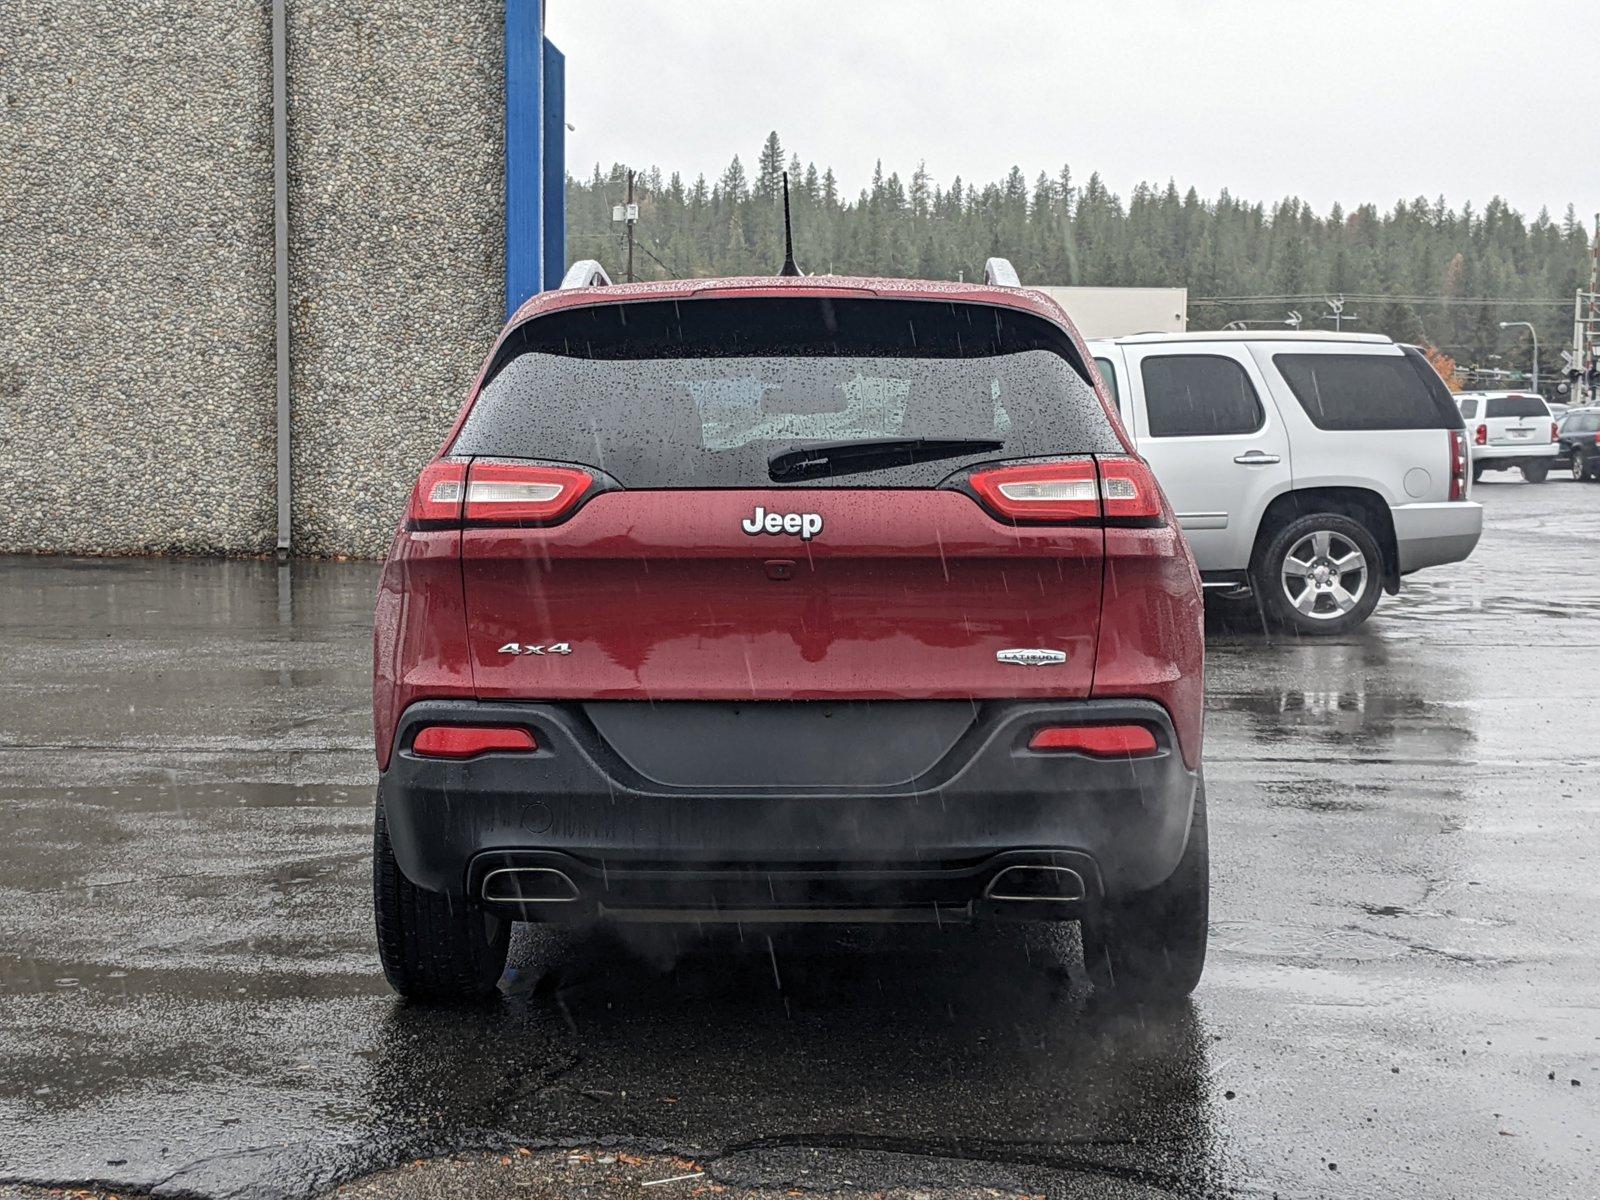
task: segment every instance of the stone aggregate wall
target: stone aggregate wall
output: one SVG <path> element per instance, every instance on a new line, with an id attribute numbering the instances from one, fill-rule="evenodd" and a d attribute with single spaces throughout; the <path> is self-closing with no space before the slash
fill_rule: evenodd
<path id="1" fill-rule="evenodd" d="M 268 0 L 9 0 L 0 6 L 0 510 L 0 552 L 256 554 L 271 551 L 276 535 L 270 5 Z M 376 556 L 384 551 L 416 470 L 438 445 L 503 316 L 503 0 L 288 0 L 294 541 L 297 554 Z"/>
<path id="2" fill-rule="evenodd" d="M 439 446 L 504 317 L 504 1 L 372 0 L 357 4 L 291 2 L 288 34 L 294 451 L 294 541 L 302 554 L 383 555 L 417 472 Z"/>

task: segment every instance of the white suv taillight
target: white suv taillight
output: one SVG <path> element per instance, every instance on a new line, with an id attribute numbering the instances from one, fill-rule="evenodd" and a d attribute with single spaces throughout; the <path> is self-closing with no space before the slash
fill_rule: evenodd
<path id="1" fill-rule="evenodd" d="M 1450 475 L 1449 501 L 1461 501 L 1467 499 L 1468 476 L 1468 449 L 1464 430 L 1449 430 Z"/>

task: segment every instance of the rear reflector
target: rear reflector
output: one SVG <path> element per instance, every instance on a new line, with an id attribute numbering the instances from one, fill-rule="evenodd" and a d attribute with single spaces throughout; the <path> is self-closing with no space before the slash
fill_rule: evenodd
<path id="1" fill-rule="evenodd" d="M 1047 727 L 1036 732 L 1029 741 L 1029 749 L 1034 751 L 1071 752 L 1097 757 L 1127 757 L 1152 754 L 1157 750 L 1156 739 L 1147 727 L 1137 725 Z"/>
<path id="2" fill-rule="evenodd" d="M 430 726 L 421 730 L 413 740 L 412 751 L 419 756 L 450 759 L 465 759 L 488 753 L 508 753 L 529 752 L 537 749 L 536 740 L 528 730 L 514 727 L 484 726 Z"/>
<path id="3" fill-rule="evenodd" d="M 407 523 L 415 527 L 425 527 L 457 523 L 460 517 L 466 470 L 465 462 L 440 461 L 431 462 L 423 468 L 412 494 L 407 511 Z"/>
<path id="4" fill-rule="evenodd" d="M 500 524 L 549 523 L 568 513 L 591 486 L 593 478 L 588 472 L 573 468 L 490 460 L 473 462 L 466 482 L 464 516 L 468 522 Z"/>

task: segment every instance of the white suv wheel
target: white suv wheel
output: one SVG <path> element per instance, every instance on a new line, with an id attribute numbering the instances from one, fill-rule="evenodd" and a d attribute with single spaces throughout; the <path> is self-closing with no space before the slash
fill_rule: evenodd
<path id="1" fill-rule="evenodd" d="M 1330 530 L 1316 530 L 1300 538 L 1287 552 L 1280 567 L 1281 586 L 1290 605 L 1304 617 L 1315 620 L 1336 620 L 1357 608 L 1370 583 L 1371 572 L 1365 554 L 1352 540 Z"/>

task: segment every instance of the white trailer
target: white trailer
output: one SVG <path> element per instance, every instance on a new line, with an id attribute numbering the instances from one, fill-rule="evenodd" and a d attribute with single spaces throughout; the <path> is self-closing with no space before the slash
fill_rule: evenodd
<path id="1" fill-rule="evenodd" d="M 1056 301 L 1066 312 L 1085 339 L 1120 337 L 1141 333 L 1182 333 L 1187 329 L 1187 288 L 1083 287 L 1041 286 L 1036 288 Z"/>

